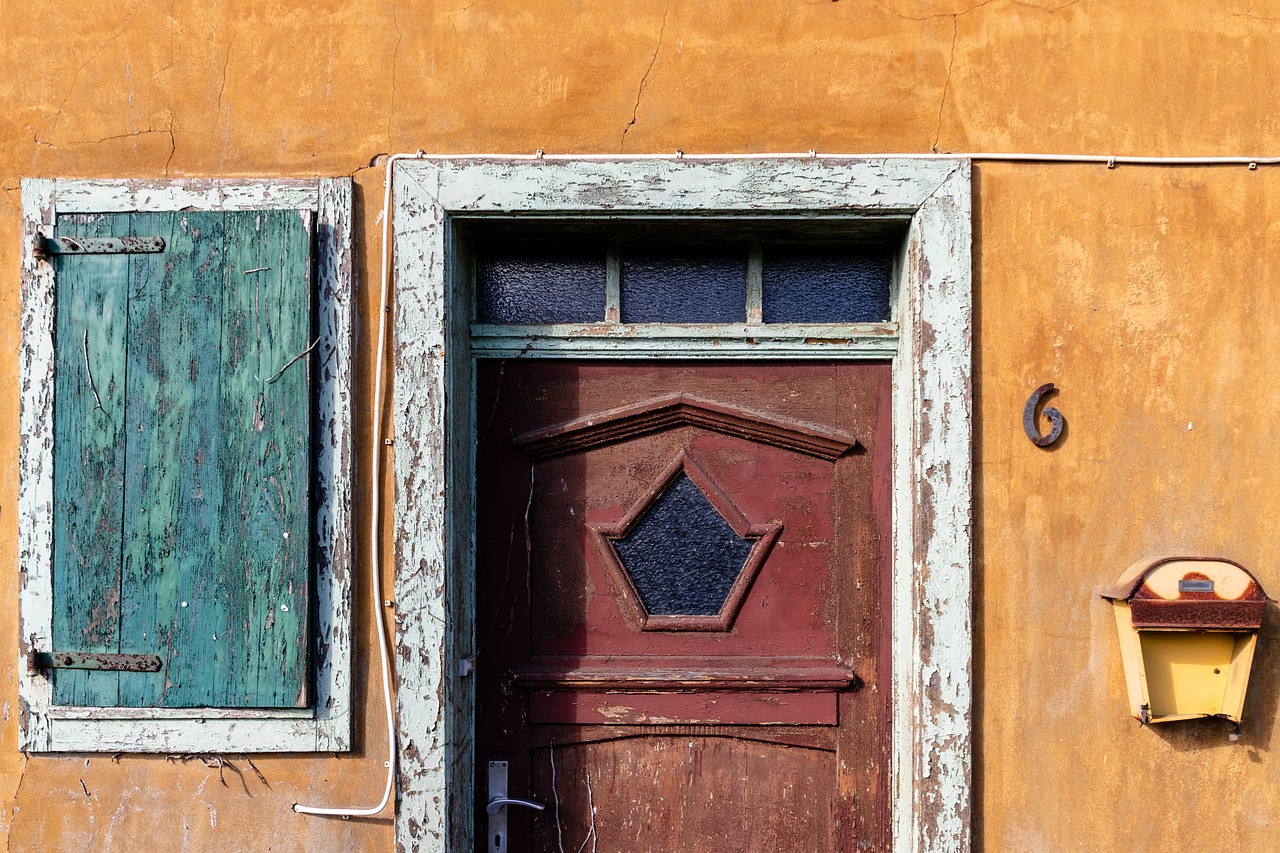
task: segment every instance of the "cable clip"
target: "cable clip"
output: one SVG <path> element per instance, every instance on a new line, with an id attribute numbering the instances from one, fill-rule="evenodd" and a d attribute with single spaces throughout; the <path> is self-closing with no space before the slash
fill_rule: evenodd
<path id="1" fill-rule="evenodd" d="M 540 148 L 535 150 L 535 158 L 538 160 L 544 160 L 545 153 L 543 149 Z"/>
<path id="2" fill-rule="evenodd" d="M 1116 169 L 1116 158 L 1113 156 L 1108 158 L 1106 165 L 1108 169 Z"/>

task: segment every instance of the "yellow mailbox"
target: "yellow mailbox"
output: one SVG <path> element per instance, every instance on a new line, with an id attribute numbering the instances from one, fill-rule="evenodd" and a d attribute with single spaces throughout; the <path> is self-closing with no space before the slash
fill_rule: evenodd
<path id="1" fill-rule="evenodd" d="M 1102 595 L 1113 603 L 1132 715 L 1146 724 L 1203 717 L 1220 717 L 1239 723 L 1259 630 L 1268 599 L 1257 580 L 1241 564 L 1219 558 L 1165 557 L 1136 561 Z"/>

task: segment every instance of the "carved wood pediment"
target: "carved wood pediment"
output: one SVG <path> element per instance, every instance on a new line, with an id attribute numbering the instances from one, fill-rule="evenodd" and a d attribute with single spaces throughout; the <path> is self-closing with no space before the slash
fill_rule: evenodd
<path id="1" fill-rule="evenodd" d="M 674 427 L 691 425 L 828 460 L 835 460 L 859 445 L 857 439 L 847 433 L 787 418 L 782 418 L 678 392 L 629 405 L 601 411 L 520 435 L 513 443 L 535 461 L 566 455 Z"/>

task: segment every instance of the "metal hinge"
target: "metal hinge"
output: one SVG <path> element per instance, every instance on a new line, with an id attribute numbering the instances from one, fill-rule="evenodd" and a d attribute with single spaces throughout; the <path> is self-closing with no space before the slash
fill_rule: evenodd
<path id="1" fill-rule="evenodd" d="M 130 672 L 156 672 L 162 669 L 163 663 L 162 658 L 156 655 L 83 652 L 48 652 L 32 651 L 27 654 L 27 665 L 29 673 L 52 669 L 73 669 Z"/>
<path id="2" fill-rule="evenodd" d="M 53 255 L 88 254 L 156 253 L 165 251 L 165 239 L 157 236 L 137 237 L 112 237 L 98 238 L 48 237 L 37 233 L 33 253 L 37 258 L 46 259 Z"/>

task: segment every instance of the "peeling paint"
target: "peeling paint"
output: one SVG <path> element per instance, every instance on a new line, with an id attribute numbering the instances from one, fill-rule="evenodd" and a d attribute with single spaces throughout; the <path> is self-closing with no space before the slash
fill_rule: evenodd
<path id="1" fill-rule="evenodd" d="M 828 210 L 913 211 L 895 368 L 895 476 L 897 484 L 894 644 L 894 816 L 896 851 L 965 851 L 969 850 L 971 638 L 970 549 L 970 274 L 969 173 L 967 163 L 878 160 L 760 162 L 406 162 L 399 165 L 394 224 L 396 235 L 396 388 L 397 602 L 423 617 L 403 627 L 397 643 L 402 750 L 398 849 L 443 850 L 470 827 L 449 826 L 455 808 L 432 808 L 432 804 L 465 801 L 470 793 L 470 770 L 449 738 L 451 720 L 469 718 L 452 687 L 450 646 L 468 644 L 467 601 L 448 610 L 447 590 L 465 586 L 455 573 L 469 570 L 449 552 L 471 534 L 458 528 L 461 509 L 445 489 L 450 463 L 469 458 L 470 440 L 456 436 L 463 421 L 443 405 L 452 390 L 445 362 L 467 360 L 466 323 L 450 306 L 447 217 L 465 213 L 662 211 L 666 216 L 713 211 Z M 469 407 L 471 401 L 451 399 L 450 406 Z M 582 339 L 600 339 L 588 327 Z M 698 345 L 685 339 L 683 353 Z"/>

